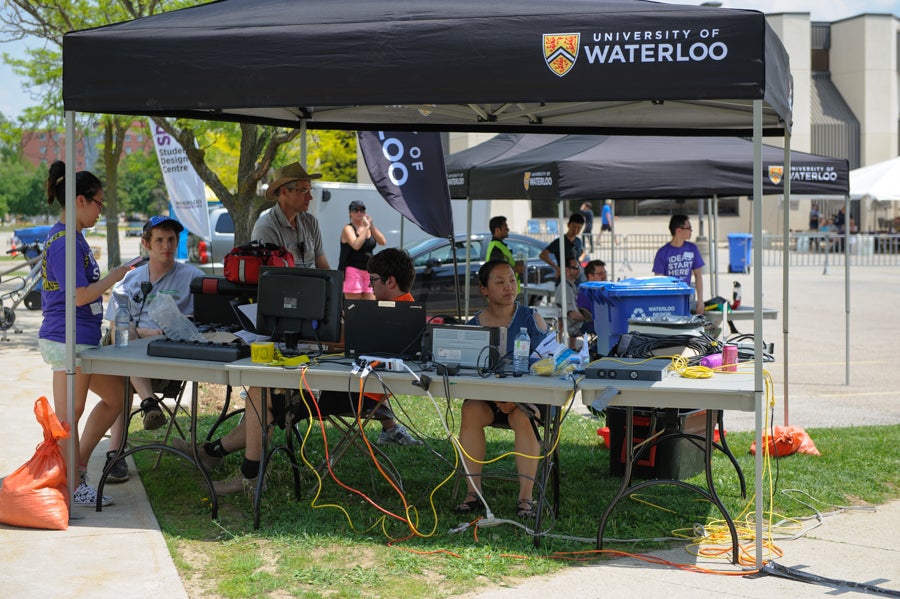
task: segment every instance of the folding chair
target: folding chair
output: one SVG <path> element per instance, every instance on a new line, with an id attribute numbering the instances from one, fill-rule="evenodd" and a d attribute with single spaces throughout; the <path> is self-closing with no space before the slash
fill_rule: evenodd
<path id="1" fill-rule="evenodd" d="M 560 456 L 558 444 L 552 448 L 550 455 L 545 455 L 542 460 L 550 459 L 550 488 L 553 500 L 552 508 L 554 516 L 559 517 L 560 511 Z M 546 433 L 548 429 L 546 425 L 555 415 L 553 411 L 561 409 L 555 406 L 535 405 L 541 414 L 539 419 L 531 418 L 532 429 L 541 447 L 542 454 L 546 449 L 546 444 L 543 440 L 539 429 L 543 427 Z M 540 479 L 542 469 L 539 464 L 538 472 L 535 481 L 535 488 L 540 498 L 537 503 L 538 511 L 535 529 L 537 531 L 541 520 L 540 508 L 543 504 L 542 498 L 546 496 L 545 485 L 548 481 Z M 482 481 L 486 479 L 510 482 L 518 482 L 519 478 L 518 473 L 482 471 L 481 475 Z M 458 497 L 460 483 L 467 476 L 462 463 L 459 464 L 454 489 L 453 496 Z M 491 424 L 490 428 L 512 430 L 508 424 Z M 535 537 L 536 545 L 539 537 Z"/>
<path id="2" fill-rule="evenodd" d="M 403 488 L 402 480 L 398 471 L 393 465 L 389 457 L 377 445 L 371 444 L 367 445 L 361 438 L 368 423 L 372 421 L 380 421 L 380 417 L 393 417 L 393 413 L 383 404 L 388 400 L 386 395 L 379 402 L 369 397 L 364 398 L 363 414 L 357 416 L 358 393 L 338 391 L 321 391 L 316 399 L 322 420 L 330 423 L 338 432 L 340 436 L 336 444 L 329 451 L 327 460 L 318 466 L 317 471 L 323 477 L 327 471 L 334 468 L 350 447 L 355 447 L 366 455 L 370 446 L 381 460 L 383 464 L 387 464 L 389 473 L 399 488 Z"/>

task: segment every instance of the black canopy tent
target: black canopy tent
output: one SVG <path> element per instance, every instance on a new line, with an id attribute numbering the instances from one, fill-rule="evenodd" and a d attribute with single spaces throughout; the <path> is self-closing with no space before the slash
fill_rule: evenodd
<path id="1" fill-rule="evenodd" d="M 753 142 L 736 137 L 619 136 L 508 134 L 450 156 L 446 161 L 451 192 L 464 193 L 470 198 L 551 200 L 556 201 L 585 201 L 609 197 L 618 200 L 655 198 L 713 198 L 724 195 L 753 195 Z M 785 149 L 762 145 L 762 193 L 781 195 L 789 171 L 793 193 L 803 195 L 832 195 L 846 197 L 849 192 L 849 167 L 848 160 L 790 151 L 790 168 L 785 171 Z M 785 424 L 788 420 L 788 357 L 785 353 L 784 368 L 784 404 Z M 711 251 L 713 274 L 717 275 L 717 258 Z M 465 181 L 465 186 L 452 184 L 453 180 Z M 486 158 L 480 164 L 474 160 L 478 155 Z M 785 273 L 785 289 L 789 289 L 789 279 Z M 501 155 L 495 150 L 500 147 L 506 148 Z M 785 327 L 784 343 L 787 348 L 787 331 Z M 844 318 L 849 324 L 849 309 Z M 718 293 L 714 282 L 713 295 Z M 714 235 L 712 247 L 717 247 Z M 849 294 L 848 278 L 845 282 Z"/>
<path id="2" fill-rule="evenodd" d="M 753 142 L 736 137 L 613 136 L 569 135 L 563 137 L 546 139 L 544 145 L 469 166 L 468 195 L 475 198 L 590 201 L 598 198 L 633 199 L 662 198 L 701 198 L 716 195 L 753 195 Z M 793 175 L 792 193 L 806 195 L 845 195 L 849 190 L 848 160 L 791 151 L 791 168 Z M 780 194 L 784 192 L 784 149 L 762 145 L 763 194 Z M 525 173 L 531 173 L 526 187 Z M 521 135 L 526 138 L 547 136 Z M 454 164 L 452 154 L 447 163 Z M 452 174 L 448 165 L 448 179 Z"/>
<path id="3" fill-rule="evenodd" d="M 63 42 L 63 96 L 67 117 L 67 154 L 74 155 L 75 111 L 257 122 L 294 127 L 354 129 L 383 129 L 713 135 L 752 135 L 754 142 L 754 197 L 761 196 L 761 135 L 785 136 L 789 148 L 791 82 L 787 54 L 761 12 L 654 3 L 642 0 L 521 0 L 514 3 L 430 0 L 224 0 L 201 6 L 65 35 Z M 755 372 L 757 443 L 761 444 L 763 399 L 761 313 L 753 320 L 757 346 Z M 74 374 L 74 264 L 67 274 L 68 372 Z M 74 162 L 69 160 L 67 206 L 74 208 Z M 757 522 L 756 562 L 762 564 L 762 521 Z M 761 202 L 755 203 L 754 236 L 760 236 Z M 756 305 L 761 306 L 762 280 L 756 268 Z M 757 489 L 761 489 L 761 451 L 757 459 Z M 74 230 L 74 209 L 68 209 L 66 226 Z M 67 238 L 67 253 L 74 257 L 74 235 Z M 757 513 L 762 513 L 762 493 L 757 493 Z M 69 376 L 69 395 L 74 391 L 74 376 Z"/>

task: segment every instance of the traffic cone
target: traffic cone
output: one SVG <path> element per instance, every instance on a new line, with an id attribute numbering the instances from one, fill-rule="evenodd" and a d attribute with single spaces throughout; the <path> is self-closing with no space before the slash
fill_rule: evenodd
<path id="1" fill-rule="evenodd" d="M 15 258 L 18 254 L 17 250 L 17 246 L 15 238 L 11 238 L 11 246 L 10 255 Z"/>

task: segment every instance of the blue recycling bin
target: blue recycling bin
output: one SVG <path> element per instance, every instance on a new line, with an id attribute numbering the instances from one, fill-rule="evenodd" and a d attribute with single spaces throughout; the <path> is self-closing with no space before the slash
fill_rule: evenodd
<path id="1" fill-rule="evenodd" d="M 620 280 L 616 282 L 586 282 L 579 286 L 579 305 L 589 305 L 593 320 L 594 331 L 597 336 L 597 351 L 606 355 L 617 344 L 622 334 L 628 332 L 629 320 L 645 318 L 658 319 L 667 316 L 687 316 L 690 312 L 690 300 L 694 290 L 682 281 L 671 277 L 643 277 Z"/>
<path id="2" fill-rule="evenodd" d="M 53 225 L 44 225 L 14 230 L 14 235 L 24 246 L 35 242 L 39 242 L 43 243 L 46 239 Z M 40 253 L 30 250 L 24 254 L 29 258 L 34 258 Z"/>
<path id="3" fill-rule="evenodd" d="M 749 272 L 751 263 L 752 235 L 743 233 L 728 233 L 729 249 L 729 273 L 745 273 Z"/>

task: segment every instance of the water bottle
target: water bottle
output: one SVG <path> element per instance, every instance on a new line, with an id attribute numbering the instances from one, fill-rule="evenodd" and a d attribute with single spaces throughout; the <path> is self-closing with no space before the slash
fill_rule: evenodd
<path id="1" fill-rule="evenodd" d="M 115 346 L 120 347 L 127 347 L 129 343 L 129 332 L 131 319 L 128 307 L 127 299 L 124 301 L 119 301 L 115 316 Z"/>
<path id="2" fill-rule="evenodd" d="M 519 332 L 515 338 L 513 356 L 513 370 L 517 373 L 527 373 L 529 369 L 530 341 L 530 337 L 527 331 L 526 327 L 521 327 Z"/>
<path id="3" fill-rule="evenodd" d="M 741 283 L 735 280 L 733 288 L 733 293 L 732 310 L 739 309 L 741 302 Z"/>

